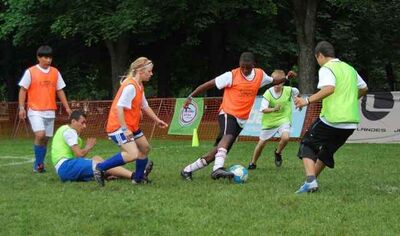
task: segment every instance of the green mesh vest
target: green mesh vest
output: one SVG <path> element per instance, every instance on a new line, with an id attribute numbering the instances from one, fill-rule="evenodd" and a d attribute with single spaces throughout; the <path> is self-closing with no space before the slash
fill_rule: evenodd
<path id="1" fill-rule="evenodd" d="M 69 147 L 64 138 L 63 135 L 70 127 L 67 125 L 62 125 L 56 132 L 53 138 L 51 152 L 51 157 L 53 165 L 57 165 L 56 164 L 59 160 L 63 158 L 67 158 L 70 159 L 75 157 L 75 156 L 71 148 L 72 147 Z M 78 138 L 78 144 L 82 149 L 82 145 L 83 143 L 81 139 L 81 138 Z"/>
<path id="2" fill-rule="evenodd" d="M 269 108 L 273 108 L 280 104 L 280 110 L 275 112 L 265 113 L 262 116 L 262 129 L 269 129 L 278 127 L 285 123 L 292 123 L 292 87 L 284 86 L 282 90 L 281 96 L 278 98 L 274 98 L 271 93 L 269 89 L 265 92 L 263 96 L 269 103 Z"/>
<path id="3" fill-rule="evenodd" d="M 325 118 L 328 122 L 333 123 L 359 123 L 360 119 L 358 104 L 357 74 L 356 70 L 345 62 L 337 61 L 330 61 L 322 66 L 330 69 L 336 78 L 336 82 L 335 89 L 334 93 L 327 97 L 323 99 L 322 104 L 322 108 L 320 116 Z"/>

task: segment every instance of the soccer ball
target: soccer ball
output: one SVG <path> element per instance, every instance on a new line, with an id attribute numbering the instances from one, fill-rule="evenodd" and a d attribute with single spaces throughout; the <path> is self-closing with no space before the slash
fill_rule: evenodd
<path id="1" fill-rule="evenodd" d="M 229 168 L 229 172 L 233 173 L 234 175 L 233 181 L 236 183 L 244 183 L 248 178 L 248 170 L 244 167 L 240 165 L 234 165 Z"/>

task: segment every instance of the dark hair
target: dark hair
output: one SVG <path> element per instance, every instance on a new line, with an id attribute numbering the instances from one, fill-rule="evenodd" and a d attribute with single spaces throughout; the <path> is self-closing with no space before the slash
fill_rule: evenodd
<path id="1" fill-rule="evenodd" d="M 334 48 L 332 44 L 326 41 L 321 41 L 316 45 L 314 53 L 317 55 L 320 53 L 324 56 L 327 57 L 335 57 L 335 52 Z"/>
<path id="2" fill-rule="evenodd" d="M 46 45 L 42 46 L 40 46 L 37 50 L 36 56 L 37 55 L 39 57 L 52 57 L 53 53 L 53 51 L 51 47 Z"/>
<path id="3" fill-rule="evenodd" d="M 74 110 L 69 117 L 69 123 L 72 123 L 72 120 L 78 121 L 82 115 L 85 119 L 86 117 L 86 115 L 83 111 L 79 110 Z"/>
<path id="4" fill-rule="evenodd" d="M 255 57 L 253 53 L 251 52 L 243 52 L 240 57 L 240 62 L 249 63 L 251 64 L 255 64 Z"/>

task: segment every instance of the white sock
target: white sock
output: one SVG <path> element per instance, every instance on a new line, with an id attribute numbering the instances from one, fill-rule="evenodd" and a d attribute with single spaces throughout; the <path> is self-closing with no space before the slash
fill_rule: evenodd
<path id="1" fill-rule="evenodd" d="M 208 165 L 205 159 L 201 158 L 198 159 L 194 162 L 191 164 L 190 164 L 184 168 L 184 171 L 187 172 L 193 172 L 203 168 Z"/>
<path id="2" fill-rule="evenodd" d="M 218 148 L 218 151 L 215 156 L 215 162 L 213 167 L 213 171 L 215 171 L 215 170 L 223 167 L 224 165 L 225 160 L 226 158 L 227 150 L 224 148 Z"/>

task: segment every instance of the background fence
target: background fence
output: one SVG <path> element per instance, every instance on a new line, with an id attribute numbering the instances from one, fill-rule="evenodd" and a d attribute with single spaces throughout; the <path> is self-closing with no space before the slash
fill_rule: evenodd
<path id="1" fill-rule="evenodd" d="M 83 135 L 87 137 L 90 136 L 99 138 L 103 137 L 107 137 L 105 130 L 108 114 L 112 101 L 70 101 L 71 109 L 81 109 L 87 114 L 88 126 Z M 28 119 L 25 122 L 18 119 L 18 102 L 2 102 L 0 105 L 0 137 L 5 138 L 10 137 L 14 138 L 19 137 L 29 137 L 33 136 Z M 210 140 L 214 139 L 218 133 L 218 126 L 217 119 L 219 107 L 222 101 L 221 97 L 204 98 L 204 112 L 202 120 L 198 129 L 199 138 L 203 140 Z M 153 99 L 148 99 L 149 105 L 160 118 L 170 124 L 174 113 L 175 103 L 175 98 L 155 98 Z M 149 139 L 155 138 L 160 139 L 190 139 L 190 136 L 168 135 L 168 129 L 160 129 L 148 116 L 144 115 L 140 126 L 142 130 Z M 304 124 L 302 130 L 302 135 L 312 122 L 318 117 L 321 107 L 320 103 L 316 104 L 311 104 L 307 110 Z M 68 115 L 60 103 L 58 103 L 58 108 L 56 112 L 55 129 L 68 122 Z M 257 140 L 257 137 L 240 136 L 240 140 Z"/>

